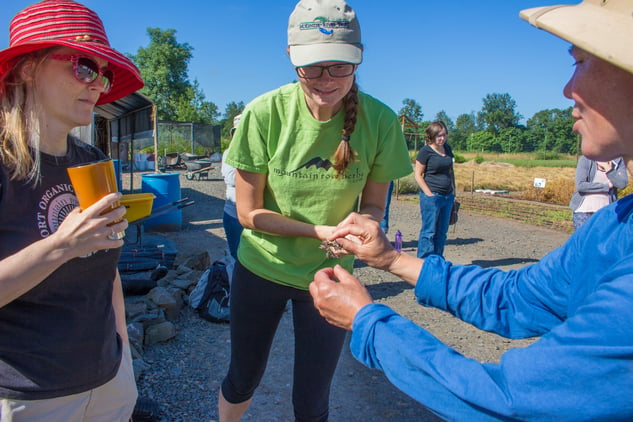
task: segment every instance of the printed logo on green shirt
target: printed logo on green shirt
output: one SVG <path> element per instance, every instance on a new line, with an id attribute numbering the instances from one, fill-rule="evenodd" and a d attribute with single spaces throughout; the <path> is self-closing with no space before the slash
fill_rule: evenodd
<path id="1" fill-rule="evenodd" d="M 293 171 L 294 172 L 295 172 L 303 168 L 309 169 L 310 167 L 314 165 L 316 169 L 324 169 L 325 171 L 329 170 L 333 166 L 332 162 L 328 159 L 324 159 L 320 157 L 314 157 Z"/>

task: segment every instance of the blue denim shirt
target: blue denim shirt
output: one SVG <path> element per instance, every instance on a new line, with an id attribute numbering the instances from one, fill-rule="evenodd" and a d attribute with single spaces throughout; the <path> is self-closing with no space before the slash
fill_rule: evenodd
<path id="1" fill-rule="evenodd" d="M 546 256 L 539 262 L 521 269 L 505 272 L 498 269 L 453 265 L 434 255 L 425 261 L 415 289 L 419 303 L 445 310 L 478 327 L 510 338 L 541 337 L 529 347 L 508 350 L 498 363 L 482 363 L 464 356 L 440 341 L 427 331 L 381 304 L 369 304 L 356 314 L 350 348 L 354 356 L 367 366 L 381 369 L 396 386 L 444 418 L 463 421 L 516 420 L 545 421 L 620 421 L 633 420 L 633 225 L 631 218 L 633 199 L 633 194 L 599 211 L 562 246 Z"/>

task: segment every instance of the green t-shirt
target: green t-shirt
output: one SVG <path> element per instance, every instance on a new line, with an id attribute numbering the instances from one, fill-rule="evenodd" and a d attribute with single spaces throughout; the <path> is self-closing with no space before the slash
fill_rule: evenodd
<path id="1" fill-rule="evenodd" d="M 350 141 L 356 157 L 341 177 L 336 179 L 332 163 L 334 154 L 340 142 L 345 113 L 344 108 L 326 123 L 314 119 L 308 109 L 299 83 L 292 83 L 258 97 L 245 108 L 225 161 L 239 170 L 268 174 L 264 195 L 264 207 L 296 220 L 317 225 L 336 225 L 358 207 L 358 199 L 368 179 L 378 182 L 386 182 L 408 175 L 412 170 L 407 148 L 397 117 L 391 109 L 369 95 L 360 92 L 356 125 Z M 252 272 L 263 278 L 282 284 L 306 290 L 316 270 L 339 263 L 352 272 L 353 256 L 347 256 L 340 260 L 326 258 L 325 252 L 319 248 L 320 241 L 312 238 L 279 236 L 244 229 L 237 254 L 241 263 Z"/>

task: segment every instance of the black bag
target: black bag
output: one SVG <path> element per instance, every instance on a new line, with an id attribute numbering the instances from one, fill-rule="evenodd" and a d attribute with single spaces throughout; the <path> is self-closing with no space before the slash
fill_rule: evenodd
<path id="1" fill-rule="evenodd" d="M 230 281 L 227 266 L 224 262 L 216 261 L 201 276 L 196 286 L 192 291 L 190 295 L 190 305 L 195 309 L 202 318 L 212 322 L 230 322 Z"/>
<path id="2" fill-rule="evenodd" d="M 455 200 L 452 207 L 450 216 L 449 225 L 453 225 L 457 223 L 458 221 L 458 214 L 460 207 L 460 203 L 456 200 Z"/>

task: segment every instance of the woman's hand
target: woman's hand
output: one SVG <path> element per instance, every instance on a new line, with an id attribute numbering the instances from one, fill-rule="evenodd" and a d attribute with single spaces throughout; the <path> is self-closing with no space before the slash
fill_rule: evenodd
<path id="1" fill-rule="evenodd" d="M 53 235 L 56 247 L 63 251 L 67 259 L 88 255 L 98 250 L 120 248 L 123 244 L 123 240 L 114 238 L 113 234 L 123 232 L 128 226 L 128 222 L 123 218 L 126 211 L 122 205 L 112 209 L 113 205 L 121 199 L 121 193 L 111 193 L 83 211 L 80 211 L 79 206 L 70 212 Z"/>

